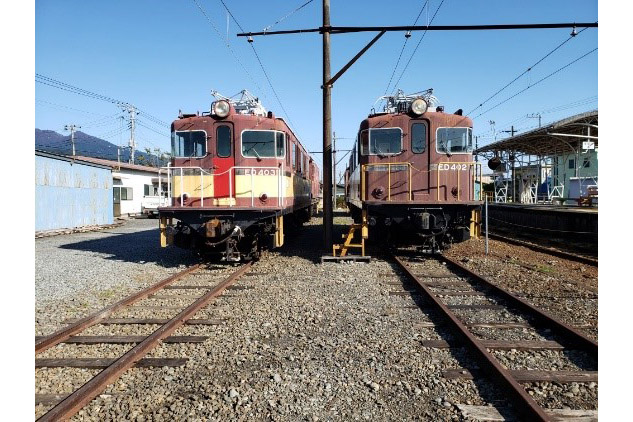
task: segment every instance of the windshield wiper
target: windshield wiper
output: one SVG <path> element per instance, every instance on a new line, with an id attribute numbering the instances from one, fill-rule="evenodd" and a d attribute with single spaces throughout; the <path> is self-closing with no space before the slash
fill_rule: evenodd
<path id="1" fill-rule="evenodd" d="M 254 149 L 257 144 L 265 143 L 262 141 L 257 141 L 259 142 L 255 142 L 246 152 L 248 152 L 252 150 L 259 162 L 260 161 L 262 160 L 262 159 L 255 149 Z"/>

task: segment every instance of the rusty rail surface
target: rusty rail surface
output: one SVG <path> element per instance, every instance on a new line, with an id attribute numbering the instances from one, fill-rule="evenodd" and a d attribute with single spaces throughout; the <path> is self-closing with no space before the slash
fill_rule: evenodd
<path id="1" fill-rule="evenodd" d="M 597 359 L 598 355 L 598 343 L 580 331 L 562 321 L 545 311 L 536 307 L 525 300 L 502 288 L 480 275 L 467 268 L 455 261 L 444 256 L 440 258 L 450 265 L 465 273 L 483 286 L 492 290 L 496 294 L 502 297 L 511 305 L 526 313 L 537 317 L 537 325 L 544 325 L 557 331 L 564 336 L 564 339 L 572 346 L 585 351 L 591 354 Z"/>
<path id="2" fill-rule="evenodd" d="M 162 340 L 169 336 L 177 329 L 182 326 L 193 316 L 234 283 L 251 267 L 252 263 L 250 262 L 242 266 L 236 271 L 217 285 L 208 291 L 198 299 L 147 337 L 78 389 L 64 399 L 37 420 L 40 421 L 53 421 L 66 420 L 71 417 L 98 395 L 110 384 L 140 360 Z M 161 282 L 163 287 L 167 280 L 174 281 L 173 277 L 186 275 L 195 269 L 189 268 L 185 274 L 179 273 Z M 134 296 L 138 296 L 142 292 L 144 297 L 149 293 L 147 289 Z"/>
<path id="3" fill-rule="evenodd" d="M 35 354 L 40 353 L 68 339 L 73 335 L 84 330 L 89 327 L 98 323 L 106 318 L 114 312 L 120 309 L 143 299 L 171 283 L 200 268 L 202 264 L 195 264 L 178 273 L 171 276 L 149 287 L 127 297 L 92 314 L 83 318 L 76 322 L 47 336 L 39 341 L 35 345 Z"/>
<path id="4" fill-rule="evenodd" d="M 504 368 L 494 356 L 488 350 L 483 341 L 474 336 L 467 327 L 436 295 L 429 287 L 415 275 L 405 262 L 394 254 L 393 259 L 409 278 L 415 281 L 430 303 L 446 317 L 450 325 L 460 333 L 463 340 L 476 351 L 476 354 L 490 371 L 489 374 L 505 388 L 508 395 L 513 398 L 514 407 L 525 420 L 536 421 L 551 421 L 552 417 L 531 397 L 508 369 Z M 573 345 L 592 354 L 597 359 L 598 347 L 597 343 L 580 332 L 564 323 L 557 320 L 552 316 L 490 282 L 483 277 L 475 273 L 452 260 L 445 257 L 441 257 L 448 265 L 452 266 L 465 273 L 483 287 L 491 290 L 493 294 L 503 297 L 508 303 L 508 307 L 516 307 L 526 313 L 537 317 L 540 322 L 557 331 L 561 334 Z"/>

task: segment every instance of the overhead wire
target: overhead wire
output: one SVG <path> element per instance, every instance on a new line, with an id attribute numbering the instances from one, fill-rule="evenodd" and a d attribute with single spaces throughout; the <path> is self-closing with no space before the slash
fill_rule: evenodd
<path id="1" fill-rule="evenodd" d="M 299 136 L 299 134 L 288 113 L 282 103 L 277 93 L 257 51 L 254 46 L 254 42 L 249 42 L 253 52 L 263 72 L 271 90 L 273 93 L 289 124 L 295 133 Z M 238 26 L 242 32 L 246 32 L 240 24 L 227 6 L 224 0 L 219 0 L 222 4 L 231 17 Z"/>
<path id="2" fill-rule="evenodd" d="M 563 66 L 559 68 L 553 72 L 533 83 L 529 85 L 525 88 L 516 93 L 476 116 L 472 119 L 475 119 L 483 115 L 512 99 L 526 91 L 532 87 L 537 85 L 542 82 L 546 80 L 570 66 L 579 61 L 585 57 L 598 50 L 598 47 L 597 47 L 579 57 Z"/>
<path id="3" fill-rule="evenodd" d="M 44 100 L 39 99 L 35 99 L 36 104 L 37 103 L 42 103 L 42 105 L 48 106 L 53 108 L 62 109 L 66 109 L 86 114 L 90 114 L 98 116 L 107 116 L 101 113 L 97 113 L 71 107 L 60 104 L 55 103 Z"/>
<path id="4" fill-rule="evenodd" d="M 598 95 L 592 96 L 577 100 L 567 103 L 555 106 L 551 108 L 538 111 L 534 114 L 548 114 L 566 110 L 573 108 L 578 107 L 595 102 L 598 98 Z M 502 127 L 506 127 L 510 125 L 519 123 L 525 121 L 529 119 L 526 115 L 521 115 L 521 116 L 512 121 L 505 122 L 496 125 Z M 483 137 L 494 132 L 490 129 L 475 136 Z"/>
<path id="5" fill-rule="evenodd" d="M 597 95 L 579 100 L 537 112 L 536 114 L 546 115 L 552 113 L 556 113 L 573 108 L 580 107 L 593 102 L 597 101 Z M 481 141 L 493 141 L 497 140 L 493 138 L 493 131 L 490 129 L 486 131 L 478 134 L 476 136 L 480 141 L 479 147 L 483 147 L 490 142 L 481 143 Z M 548 119 L 541 122 L 541 125 L 535 124 L 521 128 L 519 131 L 524 133 L 537 128 L 546 126 L 559 119 L 558 117 L 554 119 Z M 520 123 L 531 119 L 524 115 L 510 122 L 496 126 L 508 127 L 510 125 Z"/>
<path id="6" fill-rule="evenodd" d="M 280 18 L 275 22 L 273 24 L 269 25 L 262 30 L 263 32 L 267 32 L 269 30 L 274 26 L 278 24 L 287 18 L 300 10 L 306 6 L 314 1 L 315 0 L 309 0 L 289 13 Z"/>
<path id="7" fill-rule="evenodd" d="M 585 27 L 577 33 L 575 35 L 571 35 L 549 52 L 515 78 L 493 94 L 465 115 L 469 115 L 475 111 L 480 108 L 489 101 L 507 88 L 538 65 L 555 52 L 572 39 L 584 32 L 589 27 Z"/>
<path id="8" fill-rule="evenodd" d="M 91 98 L 100 100 L 124 107 L 128 106 L 132 106 L 130 103 L 84 89 L 66 83 L 46 76 L 41 74 L 36 73 L 35 78 L 36 82 L 62 90 L 84 96 Z M 170 126 L 167 123 L 139 108 L 135 106 L 133 106 L 137 113 L 142 114 L 150 120 L 162 126 Z"/>
<path id="9" fill-rule="evenodd" d="M 222 35 L 222 34 L 207 14 L 206 12 L 198 2 L 197 0 L 192 0 L 198 8 L 202 14 L 207 20 L 217 35 L 221 39 L 225 42 L 225 45 L 246 74 L 249 78 L 259 90 L 261 93 L 265 95 L 261 87 L 251 74 L 235 52 L 231 47 L 226 37 Z"/>
<path id="10" fill-rule="evenodd" d="M 394 85 L 395 88 L 399 83 L 406 71 L 425 36 L 428 31 L 426 29 L 422 35 L 422 36 L 411 55 L 407 63 L 401 73 L 398 79 Z M 442 0 L 437 8 L 434 13 L 431 19 L 428 23 L 427 26 L 431 25 L 437 15 L 445 0 Z"/>
<path id="11" fill-rule="evenodd" d="M 387 86 L 383 95 L 387 95 L 392 82 L 393 78 L 401 60 L 404 51 L 408 41 L 410 37 L 405 35 L 405 40 L 404 42 L 396 63 L 393 70 Z M 412 26 L 416 25 L 425 8 L 427 7 L 429 0 L 426 0 L 415 20 Z"/>

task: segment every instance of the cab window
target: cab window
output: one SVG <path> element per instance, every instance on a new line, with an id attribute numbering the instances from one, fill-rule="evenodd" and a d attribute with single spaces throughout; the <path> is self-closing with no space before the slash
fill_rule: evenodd
<path id="1" fill-rule="evenodd" d="M 284 151 L 284 134 L 280 132 L 268 130 L 246 130 L 242 132 L 242 154 L 244 157 L 267 158 L 274 158 L 283 157 Z"/>
<path id="2" fill-rule="evenodd" d="M 426 124 L 422 123 L 413 123 L 411 130 L 411 148 L 413 153 L 422 153 L 425 151 L 427 142 L 426 137 L 427 137 Z"/>
<path id="3" fill-rule="evenodd" d="M 231 130 L 229 126 L 223 126 L 218 126 L 216 130 L 216 142 L 217 156 L 223 158 L 229 157 L 231 154 Z"/>
<path id="4" fill-rule="evenodd" d="M 472 129 L 463 127 L 452 127 L 450 128 L 438 128 L 436 138 L 436 148 L 438 153 L 449 153 L 453 154 L 466 153 L 472 153 Z"/>
<path id="5" fill-rule="evenodd" d="M 372 155 L 391 155 L 400 153 L 402 150 L 402 132 L 400 128 L 382 128 L 378 129 L 369 129 L 370 153 Z"/>
<path id="6" fill-rule="evenodd" d="M 172 155 L 175 157 L 202 157 L 206 155 L 206 132 L 202 131 L 176 131 L 172 133 Z"/>

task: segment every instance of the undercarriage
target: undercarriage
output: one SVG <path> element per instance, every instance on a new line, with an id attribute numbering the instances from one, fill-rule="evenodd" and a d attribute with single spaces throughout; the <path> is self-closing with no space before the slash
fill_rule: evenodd
<path id="1" fill-rule="evenodd" d="M 271 249 L 282 246 L 284 242 L 284 230 L 294 228 L 311 219 L 311 206 L 282 216 L 281 210 L 262 211 L 242 210 L 234 210 L 230 212 L 187 210 L 161 211 L 160 217 L 161 225 L 161 243 L 191 250 L 203 256 L 224 261 L 234 262 L 255 260 L 259 258 L 263 250 Z"/>
<path id="2" fill-rule="evenodd" d="M 478 207 L 458 205 L 449 207 L 443 206 L 403 206 L 379 205 L 367 207 L 367 220 L 369 227 L 369 240 L 373 243 L 386 243 L 396 246 L 416 246 L 421 253 L 436 253 L 449 248 L 453 244 L 470 239 L 471 211 Z M 352 216 L 356 222 L 360 222 L 361 216 L 361 210 L 352 206 Z"/>

